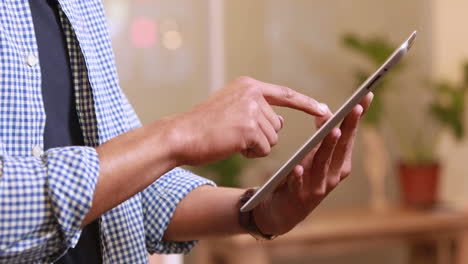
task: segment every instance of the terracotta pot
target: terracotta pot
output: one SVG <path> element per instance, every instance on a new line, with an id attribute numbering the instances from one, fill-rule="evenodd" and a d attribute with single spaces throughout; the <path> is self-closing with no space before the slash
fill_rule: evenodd
<path id="1" fill-rule="evenodd" d="M 402 201 L 404 206 L 422 208 L 432 208 L 438 203 L 438 195 L 439 175 L 440 167 L 438 163 L 422 164 L 414 165 L 416 164 L 407 164 L 401 163 L 399 167 L 401 193 Z"/>

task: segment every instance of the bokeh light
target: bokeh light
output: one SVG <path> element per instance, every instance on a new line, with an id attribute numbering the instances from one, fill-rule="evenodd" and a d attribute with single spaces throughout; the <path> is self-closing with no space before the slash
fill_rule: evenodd
<path id="1" fill-rule="evenodd" d="M 131 40 L 133 45 L 137 48 L 153 48 L 157 40 L 157 27 L 156 22 L 152 19 L 144 17 L 137 17 L 132 21 L 131 28 Z"/>
<path id="2" fill-rule="evenodd" d="M 182 37 L 181 33 L 178 31 L 172 30 L 164 33 L 163 36 L 162 42 L 164 47 L 170 50 L 175 50 L 179 49 L 182 45 L 183 40 Z"/>

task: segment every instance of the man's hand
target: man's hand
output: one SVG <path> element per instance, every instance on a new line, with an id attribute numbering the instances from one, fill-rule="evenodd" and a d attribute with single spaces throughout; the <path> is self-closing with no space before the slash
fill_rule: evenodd
<path id="1" fill-rule="evenodd" d="M 272 146 L 276 145 L 278 138 L 277 132 L 282 128 L 283 119 L 275 113 L 270 105 L 283 106 L 296 109 L 318 117 L 324 117 L 329 113 L 328 106 L 319 103 L 315 100 L 286 87 L 261 82 L 248 77 L 241 77 L 217 92 L 206 101 L 196 107 L 192 111 L 182 114 L 169 117 L 174 122 L 168 122 L 173 124 L 172 133 L 175 137 L 174 142 L 178 142 L 175 147 L 175 156 L 179 165 L 201 165 L 223 159 L 240 152 L 245 156 L 250 158 L 257 157 L 263 157 L 269 154 Z"/>
<path id="2" fill-rule="evenodd" d="M 221 90 L 206 102 L 184 116 L 185 120 L 182 124 L 190 124 L 181 131 L 194 134 L 189 141 L 180 140 L 186 144 L 183 164 L 201 164 L 223 158 L 240 151 L 248 157 L 265 156 L 276 141 L 276 133 L 282 125 L 282 120 L 273 112 L 268 104 L 287 106 L 305 111 L 318 117 L 315 122 L 318 127 L 332 115 L 327 107 L 323 114 L 319 110 L 320 104 L 314 100 L 285 88 L 260 82 L 246 78 L 241 78 L 226 88 Z M 253 211 L 257 226 L 263 234 L 277 235 L 286 233 L 305 218 L 339 182 L 343 180 L 351 171 L 351 154 L 359 120 L 371 103 L 373 95 L 369 94 L 345 119 L 339 129 L 335 129 L 298 165 L 282 184 Z M 239 199 L 245 191 L 241 189 L 203 186 L 193 190 L 180 202 L 164 235 L 165 241 L 184 241 L 247 232 L 238 222 L 239 210 Z"/>
<path id="3" fill-rule="evenodd" d="M 258 207 L 254 209 L 254 217 L 257 225 L 262 233 L 277 235 L 286 233 L 307 216 L 326 196 L 331 191 L 344 179 L 348 176 L 351 171 L 352 148 L 355 138 L 357 127 L 362 114 L 367 110 L 373 98 L 373 94 L 369 94 L 365 98 L 345 119 L 340 127 L 333 130 L 330 133 L 319 146 L 312 151 L 293 171 L 283 183 L 262 203 Z M 328 117 L 317 119 L 317 126 L 322 125 Z"/>

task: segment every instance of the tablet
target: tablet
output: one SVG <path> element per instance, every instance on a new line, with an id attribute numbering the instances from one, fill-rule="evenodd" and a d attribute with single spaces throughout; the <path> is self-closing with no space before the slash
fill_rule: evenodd
<path id="1" fill-rule="evenodd" d="M 251 210 L 257 206 L 269 193 L 273 192 L 276 188 L 306 156 L 318 144 L 328 135 L 330 131 L 340 123 L 365 96 L 369 92 L 376 86 L 379 82 L 406 54 L 410 49 L 416 38 L 416 30 L 410 36 L 387 60 L 383 65 L 360 86 L 357 90 L 333 115 L 328 121 L 324 123 L 306 143 L 260 188 L 255 193 L 241 208 L 241 212 L 246 212 Z"/>

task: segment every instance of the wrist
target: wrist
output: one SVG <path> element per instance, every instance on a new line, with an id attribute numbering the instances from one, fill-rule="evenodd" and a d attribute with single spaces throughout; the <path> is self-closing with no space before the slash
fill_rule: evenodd
<path id="1" fill-rule="evenodd" d="M 259 231 L 264 234 L 273 234 L 278 235 L 275 230 L 272 226 L 272 222 L 274 222 L 273 215 L 269 214 L 267 209 L 265 203 L 261 203 L 255 208 L 252 211 L 253 216 L 255 220 L 255 223 Z"/>
<path id="2" fill-rule="evenodd" d="M 258 240 L 272 240 L 277 236 L 272 233 L 264 232 L 264 229 L 260 229 L 256 217 L 257 214 L 254 212 L 258 211 L 257 207 L 250 211 L 246 212 L 239 212 L 239 225 L 248 233 Z M 239 201 L 239 209 L 252 197 L 255 192 L 255 189 L 250 189 L 245 191 L 245 192 L 241 197 Z"/>
<path id="3" fill-rule="evenodd" d="M 159 135 L 153 138 L 157 144 L 164 149 L 169 160 L 173 167 L 178 167 L 184 165 L 183 157 L 182 153 L 184 153 L 183 147 L 187 145 L 187 136 L 184 129 L 179 127 L 179 123 L 176 116 L 169 116 L 154 122 L 151 124 L 153 132 L 155 131 L 158 133 L 152 133 L 153 135 L 157 134 Z"/>

